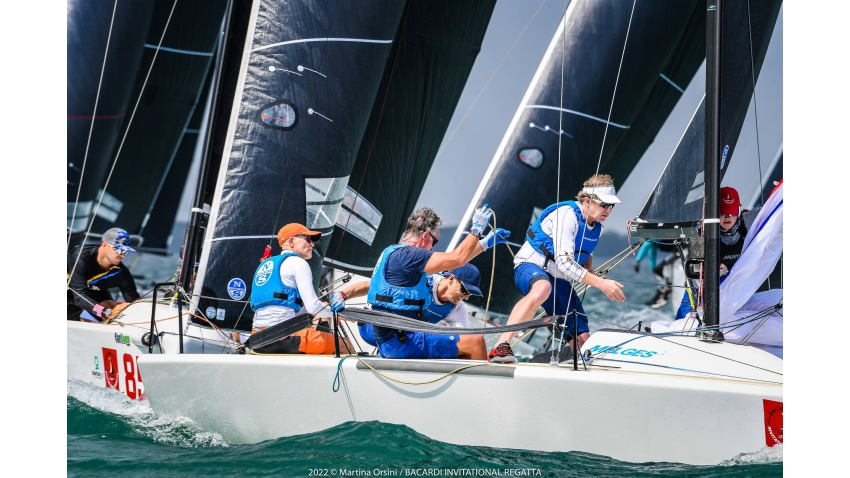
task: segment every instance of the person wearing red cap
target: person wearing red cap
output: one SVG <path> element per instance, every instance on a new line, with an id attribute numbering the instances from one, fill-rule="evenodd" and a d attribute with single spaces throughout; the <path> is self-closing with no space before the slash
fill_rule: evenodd
<path id="1" fill-rule="evenodd" d="M 761 206 L 750 210 L 741 211 L 741 203 L 737 190 L 731 187 L 721 187 L 720 192 L 720 244 L 719 248 L 720 266 L 720 281 L 722 282 L 726 275 L 736 262 L 742 253 L 744 242 L 750 227 L 760 212 Z M 692 292 L 685 293 L 676 315 L 676 319 L 684 318 L 693 311 L 692 302 L 696 299 L 691 296 Z"/>
<path id="2" fill-rule="evenodd" d="M 307 312 L 317 318 L 329 318 L 334 310 L 318 298 L 313 286 L 313 276 L 307 260 L 312 257 L 314 245 L 321 237 L 321 232 L 313 231 L 298 223 L 290 223 L 281 228 L 277 236 L 282 251 L 280 255 L 264 259 L 256 270 L 252 283 L 250 304 L 254 312 L 253 327 L 255 332 L 290 319 L 302 313 Z M 334 334 L 318 331 L 314 326 L 302 330 L 273 343 L 252 351 L 259 353 L 292 354 L 333 354 L 335 350 Z M 354 349 L 346 338 L 340 338 L 340 349 L 351 353 Z"/>

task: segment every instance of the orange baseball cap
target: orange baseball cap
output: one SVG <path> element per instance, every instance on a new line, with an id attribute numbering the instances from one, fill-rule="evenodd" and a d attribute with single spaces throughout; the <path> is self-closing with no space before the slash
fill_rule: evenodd
<path id="1" fill-rule="evenodd" d="M 310 230 L 301 224 L 295 223 L 289 223 L 282 227 L 278 232 L 277 236 L 279 243 L 283 243 L 290 238 L 297 235 L 306 235 L 311 236 L 314 242 L 320 240 L 322 233 L 317 231 Z"/>

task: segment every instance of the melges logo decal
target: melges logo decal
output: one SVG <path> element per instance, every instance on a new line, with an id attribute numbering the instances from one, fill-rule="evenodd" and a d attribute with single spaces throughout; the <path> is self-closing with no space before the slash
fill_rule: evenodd
<path id="1" fill-rule="evenodd" d="M 130 337 L 126 335 L 117 333 L 115 333 L 114 336 L 115 342 L 120 344 L 124 344 L 125 345 L 130 346 Z"/>
<path id="2" fill-rule="evenodd" d="M 598 354 L 614 354 L 637 357 L 648 358 L 658 355 L 664 355 L 656 351 L 631 348 L 626 348 L 618 346 L 608 346 L 596 345 L 590 349 L 593 355 Z"/>

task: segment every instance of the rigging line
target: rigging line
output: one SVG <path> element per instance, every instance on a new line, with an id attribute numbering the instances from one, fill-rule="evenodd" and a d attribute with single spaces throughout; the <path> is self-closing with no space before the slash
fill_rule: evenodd
<path id="1" fill-rule="evenodd" d="M 482 88 L 457 125 L 448 137 L 442 144 L 435 157 L 435 161 L 445 149 L 468 115 L 477 103 L 480 98 L 505 61 L 540 11 L 547 0 L 543 0 L 540 5 L 514 42 Z"/>
<path id="2" fill-rule="evenodd" d="M 764 193 L 764 180 L 761 161 L 757 106 L 756 96 L 756 85 L 755 76 L 752 34 L 752 23 L 750 11 L 750 1 L 747 0 L 748 24 L 748 35 L 751 65 L 751 75 L 753 90 L 753 100 L 755 124 L 759 179 L 759 192 L 763 206 L 765 202 Z M 768 275 L 767 281 L 769 290 L 771 287 L 770 276 Z"/>
<path id="3" fill-rule="evenodd" d="M 325 38 L 326 40 L 322 46 L 319 63 L 320 71 L 323 64 L 327 47 L 330 42 L 327 41 L 330 37 L 334 24 L 339 0 L 335 0 L 333 9 Z M 278 222 L 280 219 L 282 209 L 291 179 L 294 174 L 288 174 L 284 187 L 275 221 L 272 227 L 272 232 L 276 238 Z M 288 165 L 284 165 L 284 171 L 289 169 L 295 163 L 303 134 L 303 128 L 299 128 L 295 141 L 295 146 L 293 151 L 289 158 L 290 160 Z M 318 80 L 318 75 L 314 75 L 310 91 L 307 102 L 308 110 L 312 105 L 312 101 L 314 97 Z M 270 236 L 268 246 L 271 247 L 273 239 Z"/>
<path id="4" fill-rule="evenodd" d="M 625 37 L 621 57 L 619 64 L 613 92 L 605 127 L 599 156 L 596 169 L 595 178 L 598 178 L 602 157 L 613 110 L 613 106 L 615 101 L 625 53 L 628 43 L 633 16 L 637 0 L 633 0 L 633 4 Z M 594 180 L 591 193 L 591 201 L 597 186 L 598 180 Z M 586 235 L 586 228 L 583 234 L 579 246 L 580 251 L 583 247 L 583 243 Z M 575 344 L 578 345 L 578 330 L 575 330 Z M 566 330 L 565 326 L 562 332 L 562 339 Z"/>
<path id="5" fill-rule="evenodd" d="M 97 90 L 90 128 L 88 135 L 79 181 L 69 228 L 68 229 L 68 240 L 66 245 L 66 249 L 70 247 L 70 243 L 74 225 L 79 198 L 82 187 L 83 181 L 93 128 L 96 116 L 97 110 L 108 53 L 117 7 L 117 0 L 115 0 L 105 49 L 102 67 Z"/>
<path id="6" fill-rule="evenodd" d="M 378 133 L 391 87 L 397 63 L 397 60 L 401 53 L 402 46 L 408 13 L 410 8 L 409 2 L 405 7 L 399 35 L 399 40 L 396 46 L 396 54 L 393 60 L 387 85 L 375 129 L 361 177 L 350 208 L 353 212 L 360 195 L 360 191 L 367 172 Z M 343 225 L 339 241 L 333 253 L 335 258 L 344 240 L 350 220 L 353 215 L 349 215 L 344 226 Z"/>
<path id="7" fill-rule="evenodd" d="M 562 44 L 561 73 L 559 100 L 559 131 L 563 131 L 563 105 L 566 38 L 567 25 L 564 22 L 562 33 Z M 556 180 L 556 199 L 555 204 L 560 203 L 560 184 L 562 157 L 562 135 L 558 133 L 558 158 Z M 552 292 L 553 302 L 552 311 L 553 315 L 557 314 L 557 295 L 558 281 L 553 279 Z M 561 232 L 559 225 L 560 216 L 558 216 L 557 209 L 551 212 L 555 212 L 555 236 L 560 244 Z M 552 340 L 552 346 L 550 362 L 557 360 L 559 361 L 559 349 L 556 360 L 556 355 L 554 347 L 554 340 Z M 570 0 L 564 0 L 564 17 L 566 17 L 567 10 L 569 7 Z M 553 240 L 553 247 L 555 254 L 559 250 Z M 567 304 L 568 311 L 572 294 Z M 558 269 L 557 262 L 554 268 Z M 544 263 L 544 265 L 548 267 L 548 263 Z M 553 332 L 556 331 L 553 324 Z"/>
<path id="8" fill-rule="evenodd" d="M 113 173 L 136 112 L 145 90 L 146 85 L 158 55 L 159 49 L 168 30 L 169 25 L 178 0 L 174 0 L 173 4 L 152 60 L 146 75 L 127 125 L 111 166 L 96 206 L 92 212 L 90 221 L 84 237 L 88 237 L 94 222 L 98 210 L 106 193 L 107 187 Z M 78 254 L 68 280 L 70 284 L 70 278 L 73 274 L 79 261 L 79 254 Z"/>

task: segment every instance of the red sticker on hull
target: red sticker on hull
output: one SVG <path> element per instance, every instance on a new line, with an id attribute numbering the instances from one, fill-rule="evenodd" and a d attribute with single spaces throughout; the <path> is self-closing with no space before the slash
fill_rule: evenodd
<path id="1" fill-rule="evenodd" d="M 105 384 L 106 388 L 113 388 L 120 391 L 117 350 L 108 348 L 102 348 L 104 363 L 104 370 Z"/>
<path id="2" fill-rule="evenodd" d="M 764 415 L 765 435 L 766 445 L 770 447 L 783 443 L 783 402 L 780 402 L 763 399 Z"/>

